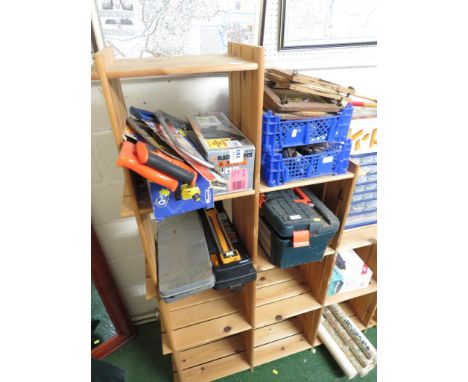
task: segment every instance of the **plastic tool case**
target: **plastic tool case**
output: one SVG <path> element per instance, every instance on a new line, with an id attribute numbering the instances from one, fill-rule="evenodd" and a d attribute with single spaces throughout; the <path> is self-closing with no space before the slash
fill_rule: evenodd
<path id="1" fill-rule="evenodd" d="M 259 240 L 266 253 L 270 258 L 271 262 L 283 269 L 310 262 L 321 261 L 329 241 L 338 230 L 339 221 L 327 207 L 311 192 L 305 189 L 295 188 L 265 194 L 265 203 L 260 210 L 259 235 Z"/>
<path id="2" fill-rule="evenodd" d="M 198 293 L 213 287 L 215 281 L 207 245 L 204 235 L 202 220 L 198 212 L 195 211 L 167 218 L 162 222 L 158 224 L 158 270 L 160 295 L 164 301 L 170 303 L 184 297 Z"/>
<path id="3" fill-rule="evenodd" d="M 228 288 L 232 290 L 237 290 L 243 287 L 247 283 L 256 280 L 257 274 L 251 259 L 248 255 L 246 249 L 240 240 L 234 227 L 223 208 L 222 203 L 215 203 L 215 209 L 205 211 L 203 221 L 204 230 L 209 251 L 211 256 L 213 267 L 213 271 L 216 281 L 213 289 L 219 290 Z"/>

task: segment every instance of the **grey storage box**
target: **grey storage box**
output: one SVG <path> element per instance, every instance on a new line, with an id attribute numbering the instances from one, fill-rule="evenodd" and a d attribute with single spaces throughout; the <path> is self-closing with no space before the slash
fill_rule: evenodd
<path id="1" fill-rule="evenodd" d="M 159 291 L 162 299 L 169 303 L 211 288 L 215 285 L 215 277 L 212 270 L 212 266 L 201 219 L 197 211 L 187 213 L 167 218 L 158 225 L 158 269 Z"/>

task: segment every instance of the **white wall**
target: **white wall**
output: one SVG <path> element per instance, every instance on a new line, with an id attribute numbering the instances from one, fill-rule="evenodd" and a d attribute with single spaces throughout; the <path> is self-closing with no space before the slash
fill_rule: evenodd
<path id="1" fill-rule="evenodd" d="M 133 217 L 124 219 L 120 218 L 120 211 L 123 188 L 123 173 L 115 164 L 117 152 L 101 89 L 98 82 L 93 82 L 91 87 L 92 101 L 92 221 L 104 252 L 130 314 L 134 318 L 154 312 L 155 301 L 145 301 L 145 281 L 144 256 L 136 224 Z M 127 107 L 134 106 L 153 110 L 160 108 L 178 117 L 184 117 L 187 113 L 210 111 L 221 111 L 227 114 L 228 108 L 228 79 L 224 74 L 210 77 L 200 76 L 188 78 L 154 79 L 141 79 L 122 82 Z M 337 83 L 354 87 L 360 93 L 377 97 L 376 67 L 370 68 L 357 68 L 314 70 L 309 74 Z"/>

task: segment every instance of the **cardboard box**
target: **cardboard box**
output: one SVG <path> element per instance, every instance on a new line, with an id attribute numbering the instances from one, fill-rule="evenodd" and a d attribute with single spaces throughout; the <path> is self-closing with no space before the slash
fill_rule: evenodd
<path id="1" fill-rule="evenodd" d="M 328 290 L 328 295 L 352 291 L 358 289 L 366 288 L 370 283 L 373 273 L 354 250 L 339 251 Z"/>
<path id="2" fill-rule="evenodd" d="M 191 114 L 187 116 L 196 137 L 198 146 L 209 161 L 215 165 L 218 173 L 222 174 L 223 178 L 227 180 L 228 184 L 227 190 L 215 190 L 215 194 L 248 190 L 253 188 L 253 178 L 255 155 L 255 147 L 235 125 L 221 112 L 212 112 L 208 113 Z"/>
<path id="3" fill-rule="evenodd" d="M 149 184 L 150 193 L 153 209 L 156 220 L 159 222 L 163 220 L 167 217 L 181 214 L 203 208 L 213 208 L 214 202 L 213 190 L 210 186 L 209 182 L 201 176 L 198 176 L 195 187 L 183 186 L 183 189 L 179 189 L 173 192 L 164 187 L 151 182 Z"/>

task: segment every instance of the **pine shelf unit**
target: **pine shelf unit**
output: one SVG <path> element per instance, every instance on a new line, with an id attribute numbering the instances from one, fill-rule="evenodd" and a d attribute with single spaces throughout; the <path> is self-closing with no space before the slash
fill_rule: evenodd
<path id="1" fill-rule="evenodd" d="M 347 173 L 339 176 L 327 176 L 303 180 L 269 188 L 260 180 L 261 135 L 261 122 L 264 79 L 264 48 L 229 42 L 228 55 L 213 55 L 181 57 L 115 60 L 112 48 L 106 48 L 95 54 L 90 79 L 100 81 L 117 147 L 120 148 L 127 110 L 120 79 L 124 78 L 222 73 L 229 74 L 229 117 L 243 132 L 256 147 L 253 190 L 217 196 L 215 200 L 230 200 L 232 207 L 232 220 L 257 269 L 257 280 L 247 285 L 239 292 L 209 290 L 170 304 L 165 303 L 159 296 L 157 274 L 156 234 L 151 220 L 152 213 L 151 204 L 147 193 L 141 192 L 141 179 L 124 168 L 125 184 L 122 201 L 121 216 L 135 216 L 145 255 L 147 299 L 157 299 L 160 312 L 163 354 L 172 354 L 175 381 L 210 381 L 260 365 L 291 354 L 311 348 L 318 344 L 317 330 L 323 307 L 334 302 L 342 304 L 361 328 L 366 328 L 376 323 L 376 227 L 344 231 L 344 224 L 359 170 L 358 166 L 351 162 Z M 282 270 L 270 263 L 258 244 L 259 194 L 297 186 L 308 187 L 335 213 L 341 223 L 338 232 L 330 242 L 322 261 Z M 369 265 L 374 272 L 374 280 L 368 288 L 347 294 L 327 297 L 327 290 L 338 248 L 359 248 L 364 251 L 360 255 L 370 261 Z"/>

